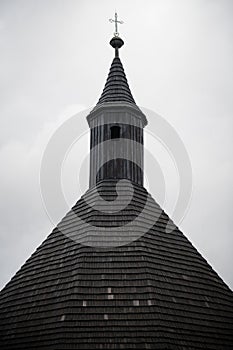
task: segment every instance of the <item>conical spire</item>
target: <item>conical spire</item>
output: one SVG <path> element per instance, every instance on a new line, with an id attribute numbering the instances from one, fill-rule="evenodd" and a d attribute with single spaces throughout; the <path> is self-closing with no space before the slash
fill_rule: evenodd
<path id="1" fill-rule="evenodd" d="M 124 44 L 123 40 L 119 37 L 113 37 L 110 42 L 110 44 L 115 50 L 115 56 L 113 60 L 105 86 L 101 96 L 97 104 L 97 105 L 102 103 L 109 102 L 126 102 L 135 104 L 135 102 L 129 87 L 123 66 L 119 57 L 119 50 Z"/>

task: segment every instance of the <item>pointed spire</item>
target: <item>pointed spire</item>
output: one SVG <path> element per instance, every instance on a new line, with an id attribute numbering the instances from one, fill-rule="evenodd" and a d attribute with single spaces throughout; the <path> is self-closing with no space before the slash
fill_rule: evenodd
<path id="1" fill-rule="evenodd" d="M 97 105 L 101 103 L 108 102 L 126 102 L 136 104 L 130 90 L 124 70 L 123 66 L 119 57 L 119 49 L 124 45 L 124 41 L 119 37 L 115 36 L 111 39 L 110 44 L 115 50 L 115 57 L 113 60 L 105 86 L 101 96 L 97 104 Z"/>

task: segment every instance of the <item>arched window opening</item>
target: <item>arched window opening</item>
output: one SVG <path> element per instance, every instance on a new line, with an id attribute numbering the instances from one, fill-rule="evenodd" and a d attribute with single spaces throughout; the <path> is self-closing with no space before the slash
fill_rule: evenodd
<path id="1" fill-rule="evenodd" d="M 111 134 L 111 139 L 121 138 L 120 137 L 120 127 L 118 126 L 113 126 L 110 128 Z"/>

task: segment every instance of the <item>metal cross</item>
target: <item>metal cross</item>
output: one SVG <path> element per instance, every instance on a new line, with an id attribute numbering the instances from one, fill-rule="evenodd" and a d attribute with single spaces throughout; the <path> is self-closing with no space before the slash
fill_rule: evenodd
<path id="1" fill-rule="evenodd" d="M 114 21 L 115 25 L 115 29 L 114 36 L 117 36 L 115 37 L 119 36 L 118 29 L 118 23 L 122 24 L 125 22 L 117 20 L 117 16 L 118 18 L 117 13 L 116 11 L 115 13 L 115 20 L 113 19 L 109 19 L 109 20 L 112 24 Z"/>

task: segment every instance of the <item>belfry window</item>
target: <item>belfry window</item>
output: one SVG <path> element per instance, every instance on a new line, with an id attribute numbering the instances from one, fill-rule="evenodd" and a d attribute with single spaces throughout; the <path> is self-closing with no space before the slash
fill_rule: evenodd
<path id="1" fill-rule="evenodd" d="M 118 126 L 113 126 L 110 128 L 111 134 L 111 139 L 121 138 L 120 137 L 120 127 Z"/>

